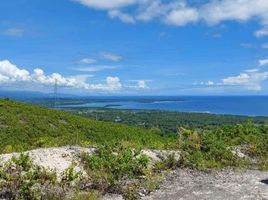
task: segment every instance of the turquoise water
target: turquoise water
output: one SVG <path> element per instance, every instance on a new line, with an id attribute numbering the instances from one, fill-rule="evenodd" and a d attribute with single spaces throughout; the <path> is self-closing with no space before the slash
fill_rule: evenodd
<path id="1" fill-rule="evenodd" d="M 174 111 L 187 112 L 198 112 L 203 113 L 224 114 L 243 115 L 258 116 L 268 116 L 268 96 L 234 96 L 236 97 L 229 96 L 213 97 L 208 97 L 109 97 L 89 98 L 87 102 L 82 104 L 76 105 L 72 105 L 64 106 L 62 107 L 101 108 L 126 109 L 135 109 L 158 110 Z"/>

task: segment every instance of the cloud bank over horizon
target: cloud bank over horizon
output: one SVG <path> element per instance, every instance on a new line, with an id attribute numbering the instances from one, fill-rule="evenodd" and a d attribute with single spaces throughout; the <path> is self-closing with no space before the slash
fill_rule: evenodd
<path id="1" fill-rule="evenodd" d="M 92 91 L 100 91 L 111 92 L 111 93 L 119 91 L 132 89 L 139 90 L 148 88 L 145 81 L 138 82 L 137 85 L 127 86 L 123 85 L 119 77 L 113 76 L 107 76 L 104 82 L 100 83 L 88 83 L 88 79 L 95 75 L 86 74 L 71 76 L 66 77 L 58 73 L 53 73 L 50 75 L 46 75 L 43 69 L 37 68 L 34 69 L 33 72 L 29 72 L 28 70 L 20 68 L 13 64 L 8 60 L 2 60 L 0 63 L 0 86 L 12 86 L 16 85 L 22 89 L 27 89 L 27 84 L 33 84 L 37 86 L 52 86 L 56 84 L 60 87 L 85 90 Z"/>

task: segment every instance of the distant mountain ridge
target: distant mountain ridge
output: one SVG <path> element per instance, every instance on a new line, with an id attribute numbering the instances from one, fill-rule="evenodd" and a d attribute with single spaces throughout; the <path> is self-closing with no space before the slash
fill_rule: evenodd
<path id="1" fill-rule="evenodd" d="M 0 98 L 6 98 L 22 100 L 36 98 L 54 98 L 55 95 L 52 93 L 47 93 L 32 91 L 10 91 L 0 90 Z M 60 93 L 56 95 L 58 96 L 56 97 L 61 98 L 73 98 L 80 97 L 75 95 L 69 94 L 62 94 Z"/>

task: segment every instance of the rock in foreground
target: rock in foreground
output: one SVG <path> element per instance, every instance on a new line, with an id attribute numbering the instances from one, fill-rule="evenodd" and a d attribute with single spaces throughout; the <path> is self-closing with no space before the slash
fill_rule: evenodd
<path id="1" fill-rule="evenodd" d="M 219 171 L 215 171 L 205 172 L 185 170 L 178 169 L 167 176 L 165 181 L 160 187 L 161 189 L 152 193 L 148 196 L 143 198 L 146 200 L 153 200 L 157 199 L 170 200 L 226 200 L 268 200 L 268 171 L 248 170 L 235 170 L 227 169 Z"/>

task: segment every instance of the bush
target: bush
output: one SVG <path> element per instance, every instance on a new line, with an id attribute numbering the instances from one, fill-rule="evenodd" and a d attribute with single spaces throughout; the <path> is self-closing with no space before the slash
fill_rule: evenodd
<path id="1" fill-rule="evenodd" d="M 173 153 L 171 154 L 169 154 L 166 159 L 160 161 L 155 163 L 153 169 L 159 172 L 163 171 L 164 170 L 168 170 L 172 169 L 174 170 L 177 166 L 178 168 L 178 164 L 179 164 L 175 157 L 175 154 Z"/>
<path id="2" fill-rule="evenodd" d="M 80 182 L 79 184 L 80 173 L 76 173 L 73 166 L 70 167 L 65 171 L 61 174 L 62 179 L 57 181 L 57 176 L 55 171 L 49 171 L 42 167 L 35 165 L 31 160 L 27 154 L 21 154 L 18 158 L 14 157 L 9 161 L 4 164 L 4 166 L 0 167 L 0 198 L 9 199 L 37 200 L 42 199 L 64 199 L 68 192 L 74 193 L 79 190 Z"/>
<path id="3" fill-rule="evenodd" d="M 268 150 L 267 139 L 268 133 L 267 129 L 263 129 L 257 126 L 250 124 L 244 124 L 246 125 L 229 126 L 221 128 L 208 128 L 205 130 L 194 130 L 182 128 L 180 129 L 180 133 L 178 141 L 178 146 L 182 151 L 182 152 L 179 164 L 182 167 L 187 167 L 200 169 L 213 168 L 220 168 L 228 166 L 241 167 L 250 166 L 249 161 L 239 157 L 232 152 L 232 148 L 242 144 L 247 146 L 247 150 L 246 154 L 251 157 L 254 156 L 263 161 L 268 158 L 267 150 Z M 260 162 L 256 165 L 260 167 Z"/>
<path id="4" fill-rule="evenodd" d="M 55 185 L 56 181 L 56 174 L 54 171 L 50 172 L 41 167 L 34 165 L 27 154 L 22 154 L 17 158 L 13 157 L 10 161 L 5 164 L 0 170 L 0 189 L 4 198 L 13 199 L 41 199 L 45 192 L 46 188 L 50 187 L 51 185 Z"/>
<path id="5" fill-rule="evenodd" d="M 122 146 L 115 147 L 109 146 L 100 146 L 93 155 L 89 155 L 83 154 L 82 158 L 84 165 L 87 170 L 88 174 L 91 179 L 93 183 L 94 188 L 100 190 L 104 192 L 110 191 L 117 192 L 122 192 L 122 188 L 120 188 L 124 180 L 128 179 L 129 180 L 134 179 L 140 176 L 144 175 L 144 170 L 147 169 L 148 163 L 149 162 L 148 158 L 140 153 L 140 151 L 131 150 L 130 148 L 126 148 Z"/>

